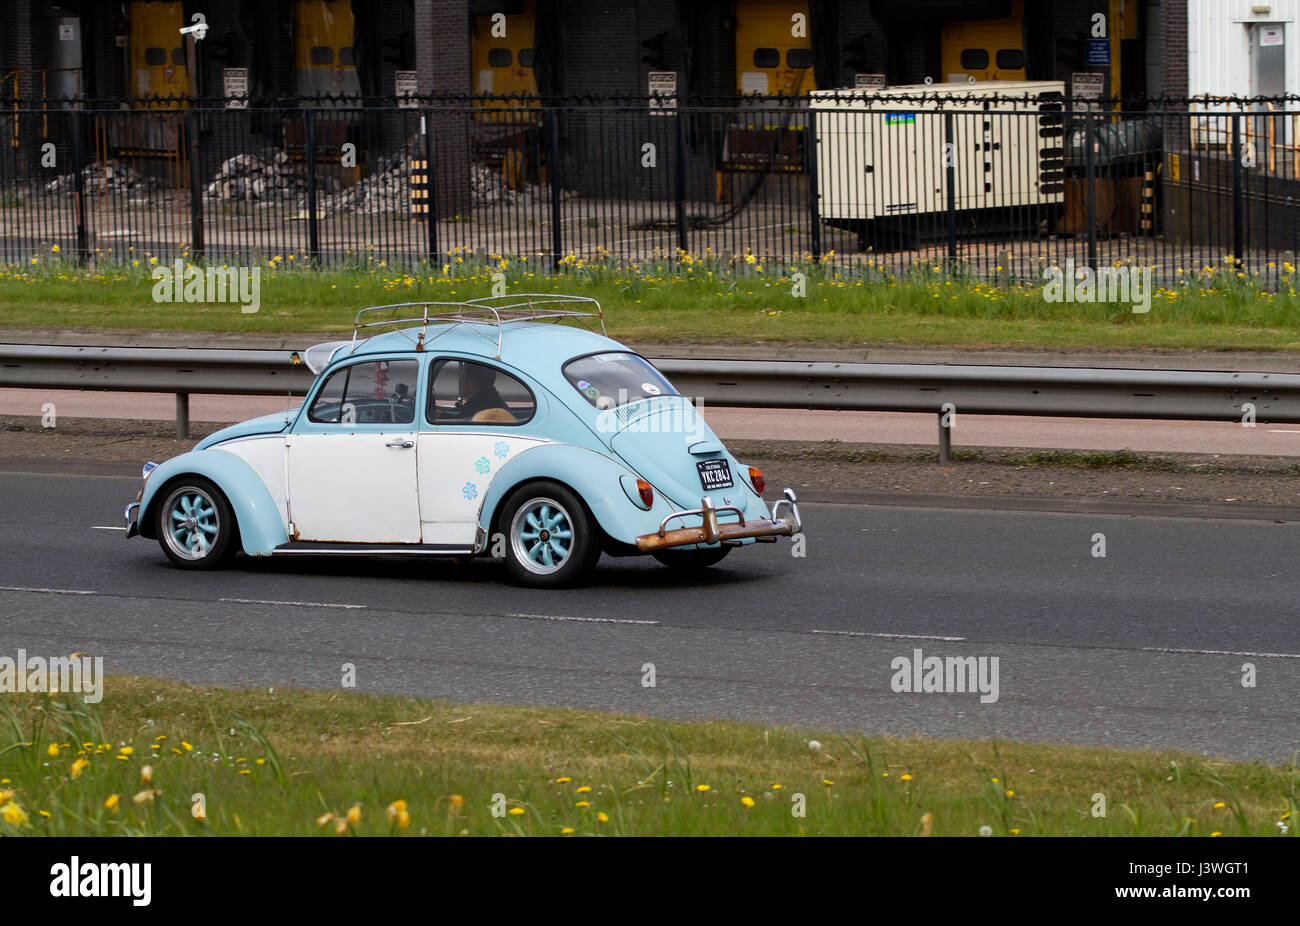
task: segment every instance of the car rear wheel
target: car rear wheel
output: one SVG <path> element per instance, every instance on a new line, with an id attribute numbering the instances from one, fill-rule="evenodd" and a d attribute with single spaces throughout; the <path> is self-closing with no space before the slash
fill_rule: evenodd
<path id="1" fill-rule="evenodd" d="M 222 492 L 210 481 L 201 477 L 185 477 L 170 486 L 155 511 L 157 537 L 164 552 L 175 565 L 191 569 L 206 569 L 218 566 L 235 553 L 234 539 L 236 530 L 234 512 Z"/>
<path id="2" fill-rule="evenodd" d="M 724 546 L 723 547 L 686 550 L 661 550 L 653 553 L 654 558 L 664 565 L 683 572 L 701 571 L 715 565 L 728 555 L 732 548 Z"/>
<path id="3" fill-rule="evenodd" d="M 501 522 L 507 533 L 505 560 L 507 571 L 516 582 L 533 587 L 562 587 L 578 583 L 590 573 L 601 553 L 595 523 L 578 497 L 568 489 L 553 483 L 529 483 L 514 491 L 503 505 Z"/>

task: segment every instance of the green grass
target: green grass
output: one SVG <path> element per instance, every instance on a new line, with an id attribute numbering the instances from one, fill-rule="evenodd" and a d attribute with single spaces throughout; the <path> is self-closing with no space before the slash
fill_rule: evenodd
<path id="1" fill-rule="evenodd" d="M 234 305 L 153 302 L 149 259 L 85 271 L 51 254 L 31 264 L 0 269 L 0 326 L 235 332 L 258 334 L 347 332 L 358 307 L 417 300 L 454 301 L 490 294 L 492 272 L 504 271 L 510 292 L 563 292 L 594 297 L 602 303 L 611 336 L 627 340 L 782 342 L 983 348 L 1150 349 L 1300 351 L 1300 299 L 1288 277 L 1277 294 L 1229 272 L 1201 272 L 1157 293 L 1150 312 L 1136 315 L 1126 305 L 1045 303 L 1037 283 L 1015 283 L 1001 288 L 961 274 L 948 275 L 922 265 L 900 275 L 866 264 L 843 268 L 811 262 L 782 266 L 705 259 L 623 265 L 606 258 L 590 261 L 567 259 L 558 273 L 540 261 L 472 261 L 450 256 L 446 264 L 403 270 L 370 261 L 340 271 L 312 272 L 302 260 L 273 255 L 263 270 L 260 311 L 245 315 Z M 793 296 L 795 271 L 805 276 L 806 297 Z"/>
<path id="2" fill-rule="evenodd" d="M 986 826 L 993 835 L 1276 835 L 1292 831 L 1300 794 L 1300 772 L 1293 763 L 1282 767 L 1192 757 L 1173 753 L 1010 743 L 879 739 L 727 722 L 671 723 L 643 718 L 557 709 L 468 705 L 346 692 L 201 688 L 149 678 L 110 677 L 103 702 L 89 706 L 69 695 L 14 695 L 0 705 L 0 835 L 79 834 L 444 834 L 448 835 L 813 834 L 977 835 Z M 204 820 L 193 816 L 194 795 L 203 795 Z M 1094 816 L 1099 795 L 1105 795 L 1106 816 Z M 806 815 L 791 812 L 802 801 Z"/>

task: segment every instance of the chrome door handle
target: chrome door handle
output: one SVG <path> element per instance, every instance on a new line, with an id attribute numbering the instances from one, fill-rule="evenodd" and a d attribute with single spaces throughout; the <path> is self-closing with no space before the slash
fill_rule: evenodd
<path id="1" fill-rule="evenodd" d="M 414 442 L 410 440 L 400 439 L 399 440 L 387 441 L 385 447 L 407 449 L 414 447 Z"/>

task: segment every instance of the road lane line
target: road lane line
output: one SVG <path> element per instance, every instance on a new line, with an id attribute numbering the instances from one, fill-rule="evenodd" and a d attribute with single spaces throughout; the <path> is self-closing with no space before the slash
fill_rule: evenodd
<path id="1" fill-rule="evenodd" d="M 99 593 L 95 591 L 34 587 L 20 587 L 0 586 L 0 591 L 8 591 L 38 593 L 60 594 L 77 595 L 94 595 Z"/>
<path id="2" fill-rule="evenodd" d="M 954 636 L 909 634 L 874 632 L 862 632 L 827 630 L 815 630 L 805 631 L 812 634 L 891 639 L 907 639 L 930 640 L 953 642 L 964 642 L 967 638 Z"/>
<path id="3" fill-rule="evenodd" d="M 1269 429 L 1267 433 L 1300 433 L 1300 430 L 1292 429 Z"/>
<path id="4" fill-rule="evenodd" d="M 587 622 L 644 625 L 656 625 L 660 622 L 653 620 L 643 620 L 563 616 L 512 613 L 505 616 L 520 619 L 573 622 Z"/>
<path id="5" fill-rule="evenodd" d="M 1243 656 L 1261 658 L 1285 658 L 1300 659 L 1300 654 L 1260 652 L 1188 649 L 1155 647 L 1143 647 L 1141 651 L 1174 654 L 1212 655 Z"/>
<path id="6" fill-rule="evenodd" d="M 219 601 L 230 603 L 274 605 L 304 607 L 334 608 L 347 609 L 363 609 L 368 606 L 355 604 L 329 603 L 273 600 L 230 598 L 220 598 Z"/>
<path id="7" fill-rule="evenodd" d="M 126 527 L 110 526 L 92 526 L 91 530 L 92 529 L 100 530 L 123 531 L 127 529 Z"/>

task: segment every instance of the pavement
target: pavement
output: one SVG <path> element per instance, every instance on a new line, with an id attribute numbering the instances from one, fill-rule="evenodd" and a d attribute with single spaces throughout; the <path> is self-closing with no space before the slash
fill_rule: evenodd
<path id="1" fill-rule="evenodd" d="M 1173 748 L 1282 764 L 1300 747 L 1299 523 L 1077 513 L 977 511 L 825 504 L 805 505 L 806 556 L 794 557 L 790 543 L 739 550 L 706 576 L 686 579 L 648 560 L 603 560 L 590 588 L 541 593 L 510 586 L 499 563 L 367 558 L 237 560 L 229 570 L 201 574 L 171 568 L 154 541 L 122 539 L 121 508 L 136 492 L 138 479 L 54 473 L 0 473 L 0 653 L 103 654 L 107 672 L 162 675 L 191 682 L 238 686 L 288 685 L 337 690 L 342 662 L 356 664 L 359 689 L 481 702 L 559 705 L 681 718 L 723 717 L 878 734 L 1009 739 L 1122 747 Z M 998 658 L 998 699 L 987 703 L 972 693 L 899 693 L 892 690 L 893 660 L 921 655 Z M 655 663 L 657 687 L 641 687 L 644 664 Z M 1105 534 L 1106 557 L 1094 557 L 1098 534 Z M 1255 668 L 1254 687 L 1242 686 L 1248 664 Z"/>

